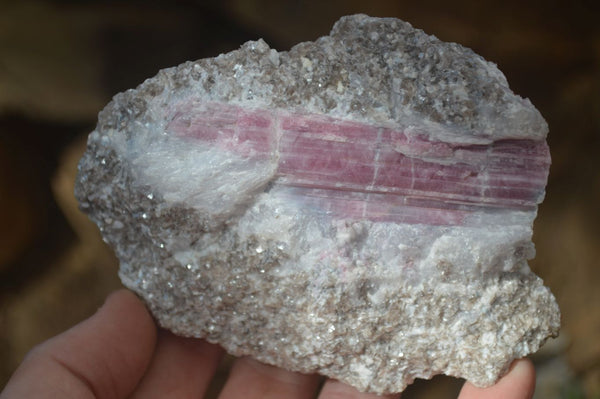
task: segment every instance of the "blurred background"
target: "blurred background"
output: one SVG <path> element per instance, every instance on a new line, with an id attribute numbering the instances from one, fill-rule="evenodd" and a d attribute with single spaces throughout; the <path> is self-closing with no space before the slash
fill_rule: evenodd
<path id="1" fill-rule="evenodd" d="M 326 34 L 339 16 L 360 12 L 376 16 L 396 16 L 446 41 L 455 41 L 471 48 L 500 67 L 515 92 L 531 99 L 550 123 L 549 141 L 553 159 L 546 200 L 540 207 L 534 238 L 538 253 L 531 265 L 557 297 L 563 313 L 561 337 L 548 343 L 534 358 L 538 372 L 537 398 L 600 398 L 600 171 L 600 1 L 483 1 L 471 0 L 441 1 L 276 0 L 152 1 L 0 0 L 0 388 L 30 348 L 92 314 L 110 292 L 119 286 L 116 260 L 100 239 L 95 227 L 79 213 L 72 193 L 77 161 L 83 151 L 87 134 L 94 128 L 97 113 L 115 93 L 134 87 L 159 69 L 233 50 L 246 41 L 262 38 L 279 51 Z M 417 381 L 402 398 L 455 398 L 462 381 L 438 376 L 431 381 Z M 226 362 L 219 374 L 222 381 L 228 372 Z"/>

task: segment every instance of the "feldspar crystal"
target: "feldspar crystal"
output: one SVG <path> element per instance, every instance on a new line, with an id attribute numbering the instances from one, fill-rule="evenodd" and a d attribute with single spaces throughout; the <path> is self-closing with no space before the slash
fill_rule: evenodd
<path id="1" fill-rule="evenodd" d="M 288 52 L 276 52 L 261 40 L 244 44 L 239 50 L 164 70 L 135 89 L 118 95 L 101 113 L 81 163 L 75 192 L 82 208 L 97 224 L 119 258 L 122 283 L 140 295 L 161 325 L 183 336 L 201 337 L 219 344 L 234 355 L 250 355 L 263 362 L 302 372 L 317 372 L 346 382 L 363 391 L 399 392 L 415 378 L 428 378 L 439 373 L 463 377 L 480 387 L 492 384 L 506 371 L 512 360 L 535 351 L 559 330 L 559 311 L 553 296 L 526 264 L 534 255 L 532 224 L 543 196 L 550 163 L 546 123 L 529 101 L 512 93 L 498 68 L 458 44 L 444 43 L 400 20 L 356 15 L 338 20 L 329 36 L 295 46 Z"/>

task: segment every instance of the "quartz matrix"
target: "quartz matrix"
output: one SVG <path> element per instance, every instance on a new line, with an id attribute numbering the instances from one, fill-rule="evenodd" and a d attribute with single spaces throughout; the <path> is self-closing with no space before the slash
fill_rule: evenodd
<path id="1" fill-rule="evenodd" d="M 361 390 L 382 393 L 401 391 L 416 378 L 427 378 L 440 373 L 462 377 L 481 387 L 495 383 L 514 359 L 535 352 L 548 337 L 558 333 L 560 314 L 553 295 L 528 268 L 527 260 L 533 257 L 532 224 L 544 193 L 550 162 L 545 121 L 528 100 L 513 94 L 498 68 L 459 44 L 445 43 L 397 19 L 353 15 L 337 21 L 330 35 L 278 53 L 261 40 L 246 43 L 237 51 L 164 70 L 135 89 L 117 95 L 101 113 L 79 166 L 76 197 L 118 255 L 122 282 L 142 297 L 160 324 L 177 334 L 208 339 L 235 355 L 250 355 L 261 361 L 300 372 L 317 372 L 346 382 Z"/>

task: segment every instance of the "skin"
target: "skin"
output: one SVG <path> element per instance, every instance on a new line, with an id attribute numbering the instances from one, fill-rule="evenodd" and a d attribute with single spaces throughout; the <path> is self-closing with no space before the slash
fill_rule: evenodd
<path id="1" fill-rule="evenodd" d="M 223 353 L 221 348 L 201 340 L 177 337 L 156 327 L 149 313 L 137 297 L 127 290 L 120 290 L 110 295 L 96 314 L 67 331 L 39 345 L 28 354 L 0 395 L 0 399 L 33 397 L 38 398 L 90 399 L 95 398 L 202 398 L 214 375 Z M 342 399 L 399 398 L 400 395 L 379 396 L 371 394 L 361 393 L 349 386 L 334 380 L 326 380 L 322 386 L 319 376 L 295 373 L 262 364 L 248 358 L 235 359 L 228 379 L 218 399 L 245 398 L 269 398 L 310 399 L 318 395 L 318 399 Z M 466 382 L 458 399 L 531 399 L 534 390 L 535 374 L 531 361 L 522 359 L 514 363 L 510 372 L 495 385 L 486 389 L 479 389 Z"/>

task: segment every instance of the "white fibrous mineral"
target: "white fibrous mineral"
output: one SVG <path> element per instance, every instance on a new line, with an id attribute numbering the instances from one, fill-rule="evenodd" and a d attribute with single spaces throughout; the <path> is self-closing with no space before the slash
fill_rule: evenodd
<path id="1" fill-rule="evenodd" d="M 544 193 L 551 159 L 546 142 L 547 124 L 530 102 L 512 93 L 503 74 L 493 65 L 460 44 L 445 43 L 400 20 L 356 15 L 339 19 L 329 35 L 278 53 L 261 40 L 245 43 L 239 50 L 163 70 L 134 89 L 117 95 L 100 114 L 97 128 L 89 137 L 87 150 L 80 163 L 76 192 L 81 207 L 98 226 L 120 260 L 120 276 L 124 284 L 143 299 L 161 326 L 183 336 L 203 338 L 238 356 L 249 355 L 263 362 L 298 372 L 317 373 L 346 382 L 360 390 L 379 393 L 399 392 L 414 380 L 442 373 L 467 379 L 477 386 L 491 386 L 507 371 L 512 361 L 536 351 L 548 337 L 557 335 L 561 318 L 555 299 L 526 263 L 534 256 L 532 225 Z"/>

